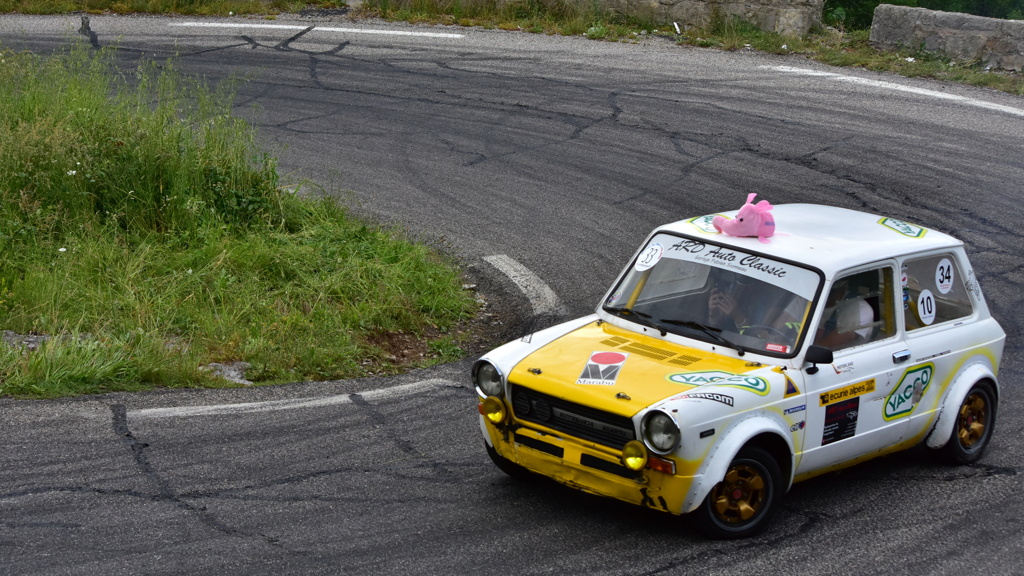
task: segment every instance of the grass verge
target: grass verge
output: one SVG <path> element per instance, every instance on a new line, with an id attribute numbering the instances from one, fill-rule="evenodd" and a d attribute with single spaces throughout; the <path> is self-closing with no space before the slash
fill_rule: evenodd
<path id="1" fill-rule="evenodd" d="M 42 335 L 37 351 L 0 345 L 0 395 L 44 397 L 157 387 L 214 386 L 225 383 L 199 368 L 210 363 L 246 362 L 246 379 L 260 383 L 353 377 L 455 358 L 460 355 L 458 326 L 475 312 L 475 300 L 463 289 L 457 265 L 396 232 L 350 218 L 342 207 L 320 195 L 305 199 L 278 184 L 275 161 L 256 150 L 253 127 L 230 115 L 231 88 L 211 89 L 176 74 L 171 64 L 145 64 L 127 76 L 119 75 L 107 54 L 80 50 L 48 58 L 0 50 L 0 327 L 9 341 L 25 335 Z"/>

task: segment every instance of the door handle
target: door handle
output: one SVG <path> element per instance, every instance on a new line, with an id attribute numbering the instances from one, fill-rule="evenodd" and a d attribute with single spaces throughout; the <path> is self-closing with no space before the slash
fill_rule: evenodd
<path id="1" fill-rule="evenodd" d="M 892 358 L 894 363 L 897 364 L 907 361 L 910 358 L 911 354 L 909 350 L 904 350 L 893 353 Z"/>

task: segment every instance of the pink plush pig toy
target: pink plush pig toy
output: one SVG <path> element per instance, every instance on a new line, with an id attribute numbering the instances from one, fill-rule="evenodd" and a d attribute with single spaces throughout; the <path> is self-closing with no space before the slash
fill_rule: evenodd
<path id="1" fill-rule="evenodd" d="M 766 200 L 753 204 L 756 193 L 750 193 L 745 204 L 740 209 L 733 220 L 722 216 L 715 216 L 712 221 L 713 226 L 720 232 L 724 232 L 731 235 L 743 237 L 757 237 L 761 243 L 770 243 L 767 239 L 775 233 L 775 222 L 771 213 L 772 205 Z"/>

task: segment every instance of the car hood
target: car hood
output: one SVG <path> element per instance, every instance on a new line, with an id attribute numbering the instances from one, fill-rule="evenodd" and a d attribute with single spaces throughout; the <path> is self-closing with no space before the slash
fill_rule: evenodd
<path id="1" fill-rule="evenodd" d="M 731 382 L 745 387 L 743 374 L 765 370 L 762 364 L 724 356 L 668 342 L 626 330 L 599 321 L 587 324 L 552 341 L 525 356 L 509 373 L 509 381 L 566 400 L 629 417 L 654 404 L 698 387 L 716 383 L 720 385 Z"/>

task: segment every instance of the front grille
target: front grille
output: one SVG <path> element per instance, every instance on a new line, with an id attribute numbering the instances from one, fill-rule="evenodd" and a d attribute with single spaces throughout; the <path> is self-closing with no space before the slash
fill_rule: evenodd
<path id="1" fill-rule="evenodd" d="M 517 443 L 539 451 L 547 453 L 561 459 L 564 455 L 564 449 L 546 442 L 532 438 L 528 436 L 518 435 L 514 435 L 514 441 Z"/>
<path id="2" fill-rule="evenodd" d="M 628 441 L 636 439 L 631 418 L 610 413 L 575 403 L 513 384 L 512 389 L 512 406 L 515 417 L 520 420 L 539 424 L 582 439 L 615 448 L 620 450 Z"/>
<path id="3" fill-rule="evenodd" d="M 630 479 L 634 479 L 642 474 L 631 470 L 622 465 L 595 457 L 588 454 L 583 454 L 580 461 L 582 465 Z"/>

